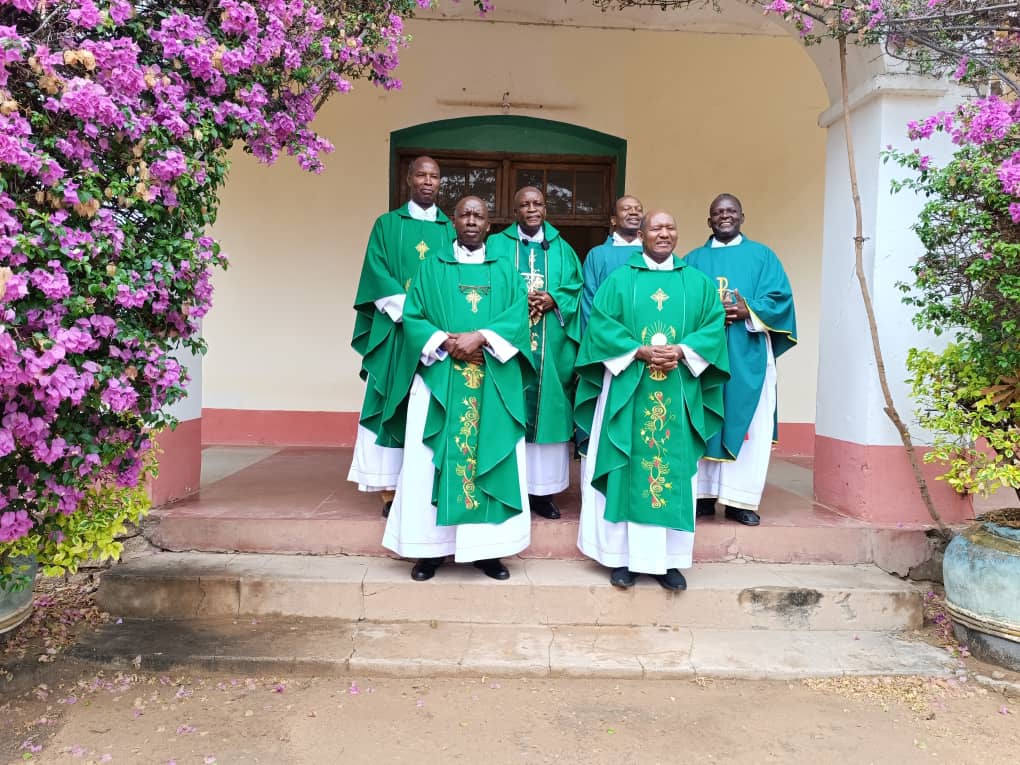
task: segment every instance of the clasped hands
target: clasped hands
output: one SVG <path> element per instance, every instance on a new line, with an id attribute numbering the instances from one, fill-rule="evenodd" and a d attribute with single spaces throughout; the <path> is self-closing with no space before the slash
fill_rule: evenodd
<path id="1" fill-rule="evenodd" d="M 483 349 L 486 343 L 484 335 L 478 331 L 461 333 L 448 333 L 448 337 L 440 347 L 456 360 L 481 365 L 485 361 Z"/>
<path id="2" fill-rule="evenodd" d="M 556 308 L 556 303 L 551 294 L 545 291 L 537 290 L 528 294 L 528 300 L 529 318 L 533 324 L 541 319 L 544 314 Z"/>
<path id="3" fill-rule="evenodd" d="M 665 373 L 676 369 L 679 363 L 684 357 L 683 348 L 678 345 L 645 345 L 639 347 L 634 357 L 647 364 L 651 371 Z"/>
<path id="4" fill-rule="evenodd" d="M 727 327 L 736 322 L 742 322 L 750 317 L 750 312 L 747 306 L 746 301 L 739 293 L 739 290 L 734 289 L 732 293 L 733 301 L 728 303 L 724 302 L 725 314 L 725 324 Z"/>

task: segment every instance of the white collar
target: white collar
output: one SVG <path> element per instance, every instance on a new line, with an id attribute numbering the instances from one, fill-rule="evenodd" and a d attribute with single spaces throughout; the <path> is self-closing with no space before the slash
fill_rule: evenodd
<path id="1" fill-rule="evenodd" d="M 617 232 L 613 230 L 612 235 L 612 245 L 615 246 L 632 246 L 630 247 L 640 246 L 640 239 L 636 237 L 634 240 L 629 242 L 625 239 Z"/>
<path id="2" fill-rule="evenodd" d="M 733 247 L 742 243 L 743 239 L 742 234 L 738 234 L 734 239 L 726 243 L 718 241 L 714 236 L 712 237 L 710 247 L 715 248 Z"/>
<path id="3" fill-rule="evenodd" d="M 642 256 L 649 269 L 659 271 L 673 270 L 674 268 L 672 255 L 660 264 L 648 256 L 646 253 L 642 252 Z"/>
<path id="4" fill-rule="evenodd" d="M 412 219 L 423 221 L 435 222 L 437 219 L 437 213 L 438 207 L 434 204 L 427 209 L 423 208 L 412 200 L 408 200 L 408 211 Z"/>
<path id="5" fill-rule="evenodd" d="M 526 240 L 535 243 L 540 243 L 545 240 L 544 233 L 544 223 L 533 236 L 527 235 L 521 228 L 518 223 L 517 230 L 517 236 L 519 240 Z"/>
<path id="6" fill-rule="evenodd" d="M 485 259 L 485 244 L 483 243 L 480 248 L 472 251 L 464 247 L 455 241 L 454 244 L 454 256 L 458 263 L 471 264 L 483 263 Z"/>

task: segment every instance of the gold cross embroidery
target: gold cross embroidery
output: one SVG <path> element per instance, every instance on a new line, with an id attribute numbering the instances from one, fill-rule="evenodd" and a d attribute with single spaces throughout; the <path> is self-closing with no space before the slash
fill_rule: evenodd
<path id="1" fill-rule="evenodd" d="M 472 313 L 478 313 L 478 305 L 484 296 L 475 289 L 471 289 L 471 291 L 467 292 L 465 296 L 472 309 Z"/>
<path id="2" fill-rule="evenodd" d="M 652 300 L 657 303 L 657 307 L 660 312 L 663 310 L 663 303 L 670 298 L 660 287 L 657 291 L 650 296 Z"/>
<path id="3" fill-rule="evenodd" d="M 426 243 L 422 240 L 415 246 L 415 250 L 419 253 L 419 259 L 424 260 L 426 254 L 430 249 Z"/>
<path id="4" fill-rule="evenodd" d="M 529 271 L 520 273 L 527 283 L 529 293 L 544 289 L 544 275 L 536 271 L 536 251 L 532 249 L 529 256 Z"/>

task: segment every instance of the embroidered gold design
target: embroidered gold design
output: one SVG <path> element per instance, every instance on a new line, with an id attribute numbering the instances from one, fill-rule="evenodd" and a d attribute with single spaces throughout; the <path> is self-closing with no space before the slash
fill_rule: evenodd
<path id="1" fill-rule="evenodd" d="M 480 418 L 478 399 L 472 396 L 461 401 L 465 408 L 460 418 L 461 427 L 458 434 L 455 438 L 455 444 L 464 458 L 464 462 L 456 466 L 456 474 L 462 479 L 462 494 L 458 498 L 467 510 L 473 510 L 479 508 L 479 503 L 476 497 L 477 441 Z"/>
<path id="2" fill-rule="evenodd" d="M 657 291 L 650 296 L 653 301 L 656 302 L 658 310 L 662 312 L 664 302 L 670 298 L 660 287 Z"/>
<path id="3" fill-rule="evenodd" d="M 657 322 L 650 327 L 644 327 L 641 332 L 642 343 L 654 346 L 662 346 L 675 343 L 677 334 L 676 330 L 673 326 L 667 325 L 661 322 Z M 649 373 L 650 378 L 658 382 L 666 380 L 668 376 L 667 373 L 655 370 L 651 370 Z"/>
<path id="4" fill-rule="evenodd" d="M 671 436 L 669 424 L 675 421 L 676 417 L 669 410 L 671 399 L 666 398 L 660 390 L 649 395 L 650 406 L 643 411 L 646 419 L 640 432 L 640 436 L 647 447 L 653 451 L 651 458 L 641 460 L 642 469 L 648 471 L 648 490 L 642 495 L 649 497 L 652 509 L 662 509 L 669 503 L 663 495 L 664 491 L 673 487 L 672 483 L 667 479 L 671 471 L 666 455 L 665 446 Z"/>
<path id="5" fill-rule="evenodd" d="M 405 293 L 409 290 L 411 282 L 411 278 L 407 279 L 404 286 L 405 288 Z"/>
<path id="6" fill-rule="evenodd" d="M 717 290 L 721 301 L 725 304 L 733 302 L 733 291 L 728 288 L 729 281 L 727 277 L 723 276 L 715 277 L 719 285 L 718 290 Z"/>
<path id="7" fill-rule="evenodd" d="M 430 249 L 426 243 L 422 240 L 415 246 L 415 250 L 418 252 L 420 260 L 424 260 L 426 254 Z"/>
<path id="8" fill-rule="evenodd" d="M 536 251 L 532 249 L 529 255 L 529 271 L 520 273 L 527 283 L 529 294 L 544 289 L 545 283 L 545 276 L 540 272 L 536 271 Z"/>
<path id="9" fill-rule="evenodd" d="M 482 294 L 473 289 L 465 295 L 466 299 L 471 306 L 472 313 L 478 313 L 478 305 L 483 298 Z"/>
<path id="10" fill-rule="evenodd" d="M 481 385 L 481 383 L 484 378 L 484 371 L 481 365 L 470 363 L 462 365 L 456 363 L 453 368 L 460 373 L 464 378 L 466 386 L 471 389 L 478 389 Z"/>

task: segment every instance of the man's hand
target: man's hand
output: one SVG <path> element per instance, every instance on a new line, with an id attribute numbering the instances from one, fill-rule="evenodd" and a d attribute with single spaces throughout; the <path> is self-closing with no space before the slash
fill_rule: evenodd
<path id="1" fill-rule="evenodd" d="M 747 306 L 745 299 L 739 294 L 739 290 L 733 290 L 733 296 L 734 302 L 725 304 L 725 323 L 727 327 L 736 322 L 742 322 L 750 317 L 750 312 Z"/>
<path id="2" fill-rule="evenodd" d="M 545 291 L 536 291 L 528 294 L 529 313 L 529 317 L 532 321 L 536 321 L 541 318 L 544 314 L 556 308 L 556 303 L 551 294 Z"/>
<path id="3" fill-rule="evenodd" d="M 484 335 L 480 332 L 474 331 L 472 332 L 462 333 L 452 336 L 453 340 L 452 348 L 448 351 L 453 358 L 460 361 L 465 361 L 472 362 L 472 358 L 477 358 L 475 353 L 480 353 L 482 348 L 486 342 Z"/>
<path id="4" fill-rule="evenodd" d="M 647 364 L 651 370 L 664 373 L 676 369 L 683 356 L 682 348 L 678 345 L 669 345 L 655 346 L 648 345 L 640 347 L 634 357 Z"/>

